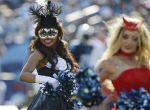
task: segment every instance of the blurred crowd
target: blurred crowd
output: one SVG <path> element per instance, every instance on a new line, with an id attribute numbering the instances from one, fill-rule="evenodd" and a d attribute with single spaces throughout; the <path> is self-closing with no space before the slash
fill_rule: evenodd
<path id="1" fill-rule="evenodd" d="M 109 32 L 105 23 L 122 14 L 125 14 L 131 16 L 139 16 L 143 17 L 145 22 L 150 26 L 150 0 L 53 0 L 51 1 L 56 2 L 62 5 L 62 10 L 63 10 L 60 21 L 63 23 L 65 34 L 64 38 L 68 41 L 70 49 L 78 62 L 82 68 L 89 66 L 95 66 L 96 61 L 101 57 L 106 47 L 106 41 L 109 36 Z M 16 105 L 20 107 L 28 105 L 30 97 L 32 97 L 37 88 L 31 87 L 27 84 L 18 81 L 18 77 L 21 69 L 26 59 L 29 54 L 28 46 L 31 39 L 34 34 L 34 27 L 33 22 L 30 17 L 28 9 L 31 5 L 35 3 L 35 0 L 0 0 L 0 86 L 0 105 Z"/>

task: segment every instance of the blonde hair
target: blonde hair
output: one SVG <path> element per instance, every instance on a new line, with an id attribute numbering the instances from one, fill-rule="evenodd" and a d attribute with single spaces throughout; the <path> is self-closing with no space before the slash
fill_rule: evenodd
<path id="1" fill-rule="evenodd" d="M 127 20 L 134 23 L 134 22 L 139 24 L 138 30 L 139 34 L 138 43 L 138 48 L 136 54 L 137 63 L 141 65 L 149 67 L 150 55 L 150 34 L 148 29 L 145 23 L 142 22 L 142 20 L 128 17 L 125 18 L 129 18 Z M 119 18 L 118 20 L 118 18 L 113 21 L 115 23 L 114 26 L 112 22 L 111 27 L 110 27 L 109 28 L 110 32 L 110 36 L 107 43 L 107 48 L 101 60 L 108 59 L 115 55 L 116 54 L 117 54 L 120 49 L 120 40 L 122 36 L 124 30 L 123 25 L 123 21 L 121 17 L 121 19 Z M 110 23 L 109 25 L 110 26 Z"/>

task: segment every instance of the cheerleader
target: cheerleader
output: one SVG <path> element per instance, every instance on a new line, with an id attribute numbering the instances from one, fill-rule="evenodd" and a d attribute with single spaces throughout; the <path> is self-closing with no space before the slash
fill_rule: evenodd
<path id="1" fill-rule="evenodd" d="M 113 103 L 111 102 L 116 101 L 121 92 L 125 91 L 126 92 L 131 92 L 133 89 L 136 90 L 142 87 L 149 93 L 150 93 L 150 80 L 149 82 L 150 74 L 150 62 L 149 64 L 150 58 L 150 42 L 149 44 L 150 38 L 150 34 L 148 29 L 146 25 L 143 21 L 142 19 L 133 18 L 125 16 L 114 20 L 115 27 L 111 30 L 114 30 L 109 34 L 111 35 L 106 52 L 105 51 L 104 56 L 97 64 L 97 72 L 99 73 L 100 79 L 101 85 L 102 83 L 103 92 L 107 97 L 104 101 L 103 105 L 101 105 L 101 109 L 106 110 L 110 110 L 108 104 Z"/>
<path id="2" fill-rule="evenodd" d="M 36 25 L 35 30 L 35 36 L 31 42 L 30 45 L 30 49 L 31 53 L 28 59 L 21 72 L 20 76 L 20 80 L 25 82 L 32 83 L 41 83 L 45 85 L 45 88 L 40 89 L 37 95 L 34 99 L 34 100 L 28 109 L 29 110 L 70 110 L 70 108 L 68 108 L 68 99 L 69 95 L 73 88 L 73 74 L 71 73 L 75 73 L 79 70 L 79 66 L 75 61 L 73 57 L 69 51 L 67 46 L 67 42 L 63 40 L 63 31 L 60 21 L 59 23 L 58 15 L 61 14 L 61 7 L 55 4 L 54 5 L 51 1 L 47 1 L 42 4 L 36 4 L 38 5 L 30 7 L 30 12 L 33 17 L 34 21 Z M 63 82 L 67 81 L 72 84 L 70 88 L 64 88 Z M 67 93 L 62 92 L 61 89 L 64 89 L 69 91 L 69 94 L 66 96 Z M 32 74 L 33 70 L 37 70 L 38 75 Z M 42 98 L 43 93 L 46 97 L 47 98 Z"/>

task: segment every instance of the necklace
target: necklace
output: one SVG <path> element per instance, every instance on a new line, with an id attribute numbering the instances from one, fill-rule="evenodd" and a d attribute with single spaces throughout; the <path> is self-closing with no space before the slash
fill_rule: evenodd
<path id="1" fill-rule="evenodd" d="M 127 64 L 129 65 L 135 63 L 135 52 L 131 53 L 127 53 L 121 50 L 119 50 L 118 55 L 120 57 L 120 61 L 121 60 Z"/>
<path id="2" fill-rule="evenodd" d="M 130 58 L 134 58 L 135 54 L 135 52 L 131 53 L 127 53 L 121 50 L 120 49 L 118 53 L 121 57 L 122 56 L 126 57 L 130 59 Z"/>

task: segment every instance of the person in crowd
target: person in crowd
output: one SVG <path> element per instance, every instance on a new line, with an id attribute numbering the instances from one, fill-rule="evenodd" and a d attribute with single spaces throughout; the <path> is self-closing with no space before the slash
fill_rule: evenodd
<path id="1" fill-rule="evenodd" d="M 72 54 L 73 54 L 76 60 L 80 65 L 80 68 L 83 69 L 89 67 L 93 67 L 95 66 L 95 62 L 100 58 L 101 58 L 102 55 L 106 47 L 105 45 L 105 41 L 106 37 L 107 37 L 106 32 L 107 29 L 103 27 L 103 28 L 98 29 L 97 35 L 95 31 L 96 29 L 94 27 L 87 24 L 83 24 L 81 25 L 80 25 L 77 32 L 76 39 L 72 40 L 70 44 Z M 101 53 L 97 54 L 98 50 Z"/>
<path id="2" fill-rule="evenodd" d="M 91 54 L 94 47 L 90 44 L 89 43 L 90 38 L 91 40 L 90 36 L 91 37 L 89 34 L 85 34 L 81 37 L 83 37 L 80 43 L 74 46 L 72 50 L 71 49 L 73 56 L 74 54 L 74 56 L 76 60 L 80 65 L 81 68 L 85 68 L 89 66 L 91 66 L 90 63 L 90 61 L 89 61 L 91 58 Z"/>
<path id="3" fill-rule="evenodd" d="M 21 72 L 20 76 L 20 80 L 29 83 L 47 83 L 51 85 L 52 85 L 53 89 L 56 90 L 60 83 L 54 76 L 54 73 L 57 73 L 57 71 L 63 71 L 67 69 L 68 70 L 73 73 L 77 72 L 79 68 L 79 66 L 74 59 L 67 46 L 68 46 L 66 41 L 64 40 L 63 39 L 63 29 L 61 24 L 58 18 L 58 15 L 61 14 L 61 7 L 54 4 L 50 1 L 48 0 L 48 2 L 46 2 L 44 6 L 37 4 L 36 8 L 35 6 L 30 8 L 30 12 L 33 17 L 35 21 L 36 26 L 35 29 L 35 37 L 31 41 L 30 45 L 30 49 L 31 53 L 28 59 Z M 33 74 L 32 75 L 33 71 L 37 71 L 38 74 Z M 56 107 L 60 110 L 65 110 L 67 109 Z M 46 107 L 45 110 L 47 110 Z M 50 110 L 52 109 L 47 109 Z"/>
<path id="4" fill-rule="evenodd" d="M 107 48 L 103 56 L 103 58 L 98 61 L 96 66 L 96 70 L 100 78 L 100 82 L 102 86 L 102 90 L 103 94 L 107 97 L 99 107 L 98 109 L 101 110 L 110 110 L 112 102 L 116 101 L 118 96 L 120 95 L 120 93 L 124 91 L 129 92 L 133 89 L 138 89 L 142 87 L 145 88 L 150 94 L 150 81 L 149 83 L 150 75 L 150 42 L 150 34 L 148 28 L 142 19 L 139 19 L 127 16 L 123 16 L 125 17 L 120 17 L 115 20 L 114 22 L 115 24 L 113 28 L 113 33 L 110 33 L 111 36 L 110 36 Z"/>

